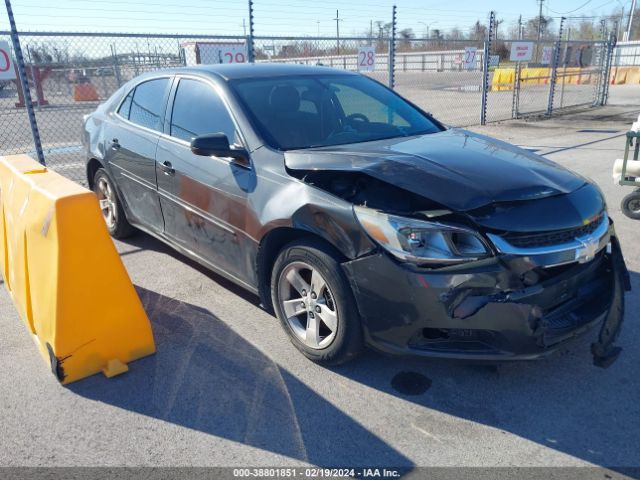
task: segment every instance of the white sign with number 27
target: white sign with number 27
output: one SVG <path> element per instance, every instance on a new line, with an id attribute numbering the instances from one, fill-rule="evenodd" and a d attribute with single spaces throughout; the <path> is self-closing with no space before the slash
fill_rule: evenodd
<path id="1" fill-rule="evenodd" d="M 8 42 L 4 41 L 0 41 L 0 80 L 12 80 L 16 78 L 15 70 L 13 64 Z"/>
<path id="2" fill-rule="evenodd" d="M 359 48 L 357 61 L 358 63 L 358 71 L 375 71 L 375 48 L 371 46 L 363 46 Z"/>
<path id="3" fill-rule="evenodd" d="M 464 56 L 463 63 L 465 69 L 475 69 L 477 62 L 476 58 L 477 52 L 477 47 L 465 47 L 464 52 Z"/>

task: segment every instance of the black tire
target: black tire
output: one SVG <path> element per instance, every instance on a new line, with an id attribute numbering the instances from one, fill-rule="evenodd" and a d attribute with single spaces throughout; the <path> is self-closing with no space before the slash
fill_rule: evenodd
<path id="1" fill-rule="evenodd" d="M 96 194 L 99 200 L 103 200 L 108 196 L 104 190 L 105 182 L 110 190 L 112 196 L 111 200 L 113 204 L 111 208 L 113 212 L 113 222 L 109 221 L 105 212 L 101 207 L 107 228 L 112 237 L 118 239 L 123 239 L 128 237 L 135 233 L 135 228 L 131 226 L 126 217 L 119 197 L 117 191 L 113 182 L 105 170 L 101 168 L 95 173 L 93 184 L 93 190 Z"/>
<path id="2" fill-rule="evenodd" d="M 363 336 L 361 323 L 354 296 L 348 281 L 340 266 L 341 256 L 324 242 L 311 238 L 297 240 L 287 245 L 281 250 L 272 269 L 271 282 L 271 295 L 274 309 L 285 331 L 296 348 L 309 359 L 317 363 L 329 366 L 341 364 L 356 358 L 363 350 Z M 301 340 L 284 313 L 281 298 L 281 278 L 285 270 L 302 262 L 310 266 L 322 276 L 330 294 L 331 306 L 337 313 L 337 327 L 331 343 L 321 348 L 311 348 Z M 304 313 L 300 316 L 308 322 L 308 313 Z"/>
<path id="3" fill-rule="evenodd" d="M 640 219 L 640 190 L 637 190 L 629 194 L 624 197 L 621 203 L 621 208 L 623 213 L 628 217 L 634 219 Z"/>

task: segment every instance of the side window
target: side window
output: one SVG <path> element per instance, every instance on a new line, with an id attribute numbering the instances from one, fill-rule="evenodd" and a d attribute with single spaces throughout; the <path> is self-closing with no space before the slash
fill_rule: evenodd
<path id="1" fill-rule="evenodd" d="M 165 92 L 168 85 L 169 79 L 163 78 L 141 83 L 135 89 L 132 102 L 130 107 L 129 120 L 139 125 L 158 131 L 162 131 L 162 113 L 164 109 L 163 101 Z"/>
<path id="2" fill-rule="evenodd" d="M 199 135 L 214 133 L 224 133 L 228 138 L 230 144 L 238 143 L 235 126 L 224 104 L 216 92 L 210 86 L 203 82 L 189 79 L 181 79 L 175 96 L 170 127 L 170 135 L 177 138 L 188 141 Z"/>
<path id="3" fill-rule="evenodd" d="M 342 84 L 338 84 L 335 94 L 346 116 L 357 114 L 363 114 L 372 122 L 377 122 L 402 127 L 406 127 L 410 125 L 406 120 L 393 111 L 392 106 L 385 104 L 361 91 Z"/>
<path id="4" fill-rule="evenodd" d="M 128 94 L 120 106 L 118 110 L 118 114 L 124 118 L 129 120 L 129 116 L 131 104 L 135 88 L 128 93 Z"/>

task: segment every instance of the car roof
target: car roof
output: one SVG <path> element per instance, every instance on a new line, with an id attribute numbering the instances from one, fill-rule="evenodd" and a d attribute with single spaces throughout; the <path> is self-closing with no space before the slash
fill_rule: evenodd
<path id="1" fill-rule="evenodd" d="M 159 73 L 188 74 L 205 74 L 214 75 L 226 81 L 245 78 L 262 78 L 288 76 L 309 75 L 357 75 L 356 73 L 323 66 L 314 66 L 284 63 L 239 63 L 235 64 L 199 65 L 191 67 L 181 67 L 159 70 L 143 76 L 152 76 Z"/>

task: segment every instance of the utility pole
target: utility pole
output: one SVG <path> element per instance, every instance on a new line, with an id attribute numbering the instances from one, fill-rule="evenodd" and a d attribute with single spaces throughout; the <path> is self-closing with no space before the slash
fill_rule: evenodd
<path id="1" fill-rule="evenodd" d="M 632 3 L 629 15 L 629 20 L 627 25 L 627 29 L 624 35 L 623 40 L 624 41 L 629 41 L 631 36 L 633 18 L 636 7 L 636 0 L 632 0 Z"/>
<path id="2" fill-rule="evenodd" d="M 536 50 L 536 59 L 537 61 L 540 57 L 540 46 L 542 27 L 542 23 L 543 19 L 542 14 L 542 9 L 544 0 L 537 0 L 539 3 L 538 29 L 537 35 Z"/>
<path id="3" fill-rule="evenodd" d="M 497 45 L 499 26 L 499 25 L 505 21 L 496 19 L 495 22 L 495 32 L 494 37 Z"/>
<path id="4" fill-rule="evenodd" d="M 520 41 L 522 38 L 522 15 L 519 15 L 518 22 L 518 28 L 517 37 Z"/>
<path id="5" fill-rule="evenodd" d="M 339 10 L 336 10 L 336 18 L 333 19 L 336 21 L 336 27 L 337 47 L 337 55 L 341 54 L 340 53 L 340 41 L 339 26 L 339 22 L 341 21 L 339 17 Z"/>
<path id="6" fill-rule="evenodd" d="M 370 45 L 373 45 L 373 21 L 371 18 L 370 23 L 369 41 Z"/>
<path id="7" fill-rule="evenodd" d="M 243 29 L 243 33 L 244 31 L 243 36 L 247 37 L 246 36 L 246 20 L 244 17 L 243 19 L 242 25 Z"/>
<path id="8" fill-rule="evenodd" d="M 539 4 L 539 11 L 538 24 L 537 41 L 539 45 L 541 39 L 542 23 L 543 19 L 542 12 L 543 4 L 544 0 L 538 0 Z"/>

